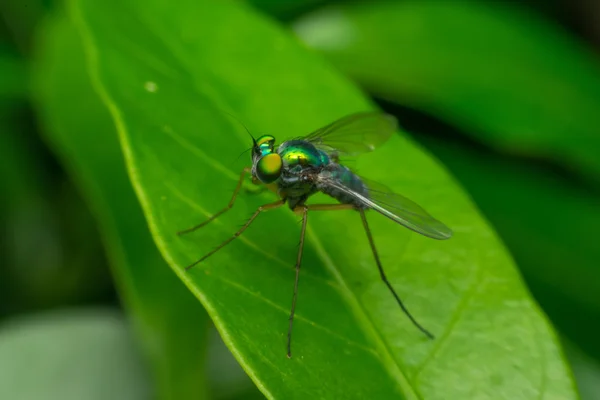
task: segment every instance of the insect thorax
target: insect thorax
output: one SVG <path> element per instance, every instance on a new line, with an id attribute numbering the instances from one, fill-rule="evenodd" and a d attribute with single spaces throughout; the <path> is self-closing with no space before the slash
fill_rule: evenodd
<path id="1" fill-rule="evenodd" d="M 327 153 L 323 152 L 307 141 L 299 140 L 292 140 L 283 143 L 277 150 L 283 161 L 283 168 L 278 184 L 280 194 L 287 199 L 291 208 L 302 204 L 313 194 L 320 191 L 334 198 L 344 204 L 352 204 L 359 208 L 366 208 L 352 197 L 340 190 L 324 184 L 319 184 L 318 176 L 337 182 L 358 193 L 368 197 L 368 189 L 359 177 L 346 167 L 331 160 Z"/>
<path id="2" fill-rule="evenodd" d="M 317 169 L 322 167 L 330 162 L 330 160 L 326 153 L 320 151 L 312 144 L 303 140 L 290 140 L 281 144 L 277 150 L 283 161 L 284 168 L 298 172 L 305 168 L 312 168 Z"/>
<path id="3" fill-rule="evenodd" d="M 330 160 L 326 153 L 320 151 L 309 142 L 301 140 L 290 140 L 281 144 L 277 150 L 282 159 L 283 163 L 282 173 L 278 182 L 280 195 L 286 198 L 291 208 L 304 203 L 309 196 L 317 192 L 316 186 L 310 177 L 319 173 L 323 167 L 329 164 Z"/>

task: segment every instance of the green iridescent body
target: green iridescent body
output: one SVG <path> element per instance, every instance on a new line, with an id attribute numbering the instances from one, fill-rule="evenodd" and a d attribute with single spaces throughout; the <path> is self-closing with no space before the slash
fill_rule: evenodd
<path id="1" fill-rule="evenodd" d="M 388 218 L 414 231 L 431 238 L 442 240 L 452 237 L 452 231 L 442 223 L 434 218 L 416 203 L 380 184 L 366 180 L 338 162 L 340 156 L 351 157 L 372 151 L 389 139 L 397 129 L 397 120 L 392 116 L 375 112 L 361 112 L 344 117 L 305 136 L 286 141 L 276 148 L 274 136 L 266 135 L 253 140 L 251 173 L 255 183 L 261 183 L 277 193 L 282 200 L 295 210 L 305 207 L 307 199 L 318 191 L 335 198 L 346 208 L 352 207 L 357 210 L 371 209 Z"/>
<path id="2" fill-rule="evenodd" d="M 366 208 L 360 203 L 353 198 L 334 188 L 319 185 L 317 176 L 333 179 L 342 183 L 353 190 L 368 197 L 368 190 L 360 178 L 346 167 L 337 163 L 325 152 L 318 149 L 308 141 L 300 140 L 289 140 L 281 144 L 276 151 L 282 161 L 281 173 L 276 182 L 279 196 L 287 199 L 290 208 L 294 209 L 297 205 L 301 205 L 313 194 L 320 191 L 336 199 L 342 204 L 352 204 L 359 208 Z M 275 152 L 274 148 L 261 147 L 262 156 Z"/>

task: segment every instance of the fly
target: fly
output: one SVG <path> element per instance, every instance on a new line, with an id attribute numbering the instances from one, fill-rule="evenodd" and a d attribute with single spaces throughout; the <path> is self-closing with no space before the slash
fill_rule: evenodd
<path id="1" fill-rule="evenodd" d="M 416 328 L 433 340 L 433 335 L 412 316 L 388 280 L 381 264 L 364 211 L 372 210 L 422 235 L 438 240 L 449 239 L 453 232 L 445 225 L 434 218 L 418 205 L 405 197 L 394 193 L 385 186 L 368 180 L 354 173 L 340 162 L 340 156 L 354 156 L 374 150 L 388 140 L 398 127 L 395 117 L 380 112 L 361 112 L 346 116 L 305 136 L 286 141 L 277 146 L 274 136 L 264 135 L 256 139 L 252 136 L 252 166 L 243 169 L 228 205 L 200 224 L 177 234 L 182 234 L 194 231 L 204 226 L 232 208 L 246 176 L 250 173 L 253 183 L 267 185 L 277 193 L 279 200 L 260 206 L 237 232 L 203 257 L 186 267 L 186 271 L 202 262 L 241 235 L 262 212 L 281 207 L 287 203 L 291 210 L 302 215 L 300 242 L 295 267 L 295 278 L 287 337 L 287 356 L 291 358 L 291 337 L 297 298 L 299 274 L 302 259 L 308 211 L 323 211 L 356 210 L 359 214 L 381 277 L 400 307 Z M 337 200 L 338 204 L 306 204 L 309 196 L 321 191 Z"/>

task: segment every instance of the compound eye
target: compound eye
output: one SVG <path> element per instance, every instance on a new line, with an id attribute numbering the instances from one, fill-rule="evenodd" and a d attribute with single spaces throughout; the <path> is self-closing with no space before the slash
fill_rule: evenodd
<path id="1" fill-rule="evenodd" d="M 282 164 L 282 160 L 279 154 L 272 153 L 264 156 L 257 162 L 256 169 L 256 174 L 258 178 L 261 182 L 266 184 L 271 183 L 278 179 L 281 174 Z"/>

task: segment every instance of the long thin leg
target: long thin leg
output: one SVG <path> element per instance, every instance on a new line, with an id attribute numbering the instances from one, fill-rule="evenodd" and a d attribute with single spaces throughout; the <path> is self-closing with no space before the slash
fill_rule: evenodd
<path id="1" fill-rule="evenodd" d="M 291 338 L 293 322 L 295 312 L 297 297 L 299 277 L 300 268 L 302 259 L 305 234 L 307 223 L 307 219 L 309 207 L 307 206 L 300 206 L 303 216 L 299 247 L 295 269 L 296 272 L 294 286 L 293 297 L 291 310 L 289 318 L 289 323 L 287 339 L 287 357 L 291 359 Z"/>
<path id="2" fill-rule="evenodd" d="M 242 186 L 245 175 L 251 171 L 250 167 L 245 167 L 242 171 L 240 175 L 239 179 L 232 196 L 227 206 L 213 215 L 207 220 L 195 226 L 178 232 L 177 234 L 181 235 L 192 232 L 206 225 L 233 207 L 238 194 Z"/>
<path id="3" fill-rule="evenodd" d="M 364 210 L 360 209 L 359 210 L 361 217 L 371 248 L 382 279 L 394 296 L 397 302 L 401 308 L 415 326 L 427 336 L 431 339 L 435 338 L 431 333 L 419 324 L 416 320 L 410 313 L 396 293 L 386 276 L 379 258 L 370 229 L 367 222 L 366 216 Z"/>
<path id="4" fill-rule="evenodd" d="M 226 240 L 214 249 L 200 259 L 189 265 L 184 269 L 188 270 L 200 263 L 212 255 L 239 236 L 246 230 L 257 217 L 260 213 L 269 210 L 280 207 L 285 204 L 285 199 L 282 199 L 275 202 L 260 206 L 255 212 L 247 221 L 233 236 Z"/>
<path id="5" fill-rule="evenodd" d="M 324 211 L 345 210 L 355 208 L 351 205 L 345 204 L 316 204 L 314 205 L 304 205 L 296 207 L 293 211 L 302 213 L 302 223 L 299 248 L 295 268 L 296 273 L 295 278 L 292 305 L 289 319 L 289 323 L 287 339 L 287 354 L 288 358 L 291 358 L 291 338 L 297 298 L 300 268 L 302 259 L 304 242 L 307 223 L 308 211 Z"/>

